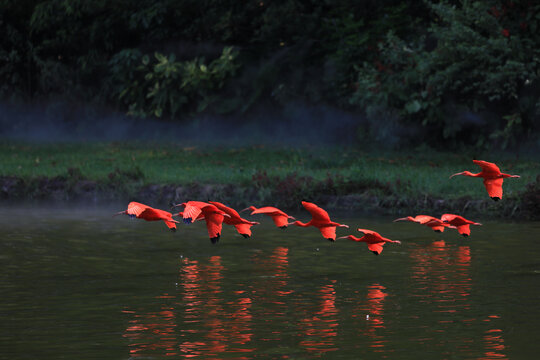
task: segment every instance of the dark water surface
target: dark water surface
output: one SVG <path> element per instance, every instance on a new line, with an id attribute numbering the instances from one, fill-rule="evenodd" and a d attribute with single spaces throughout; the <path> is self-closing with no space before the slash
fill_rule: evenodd
<path id="1" fill-rule="evenodd" d="M 381 256 L 374 256 L 365 245 L 346 240 L 330 243 L 313 228 L 276 229 L 266 218 L 256 217 L 262 224 L 253 228 L 254 238 L 243 239 L 230 227 L 225 227 L 220 244 L 211 245 L 203 222 L 181 226 L 176 233 L 170 233 L 163 224 L 110 216 L 116 209 L 37 208 L 5 208 L 1 210 L 0 261 L 0 355 L 2 359 L 56 359 L 203 358 L 222 359 L 286 358 L 401 359 L 536 359 L 540 348 L 540 223 L 509 223 L 479 219 L 485 226 L 473 227 L 470 238 L 463 238 L 454 231 L 437 234 L 425 227 L 411 223 L 392 223 L 391 218 L 352 218 L 333 216 L 335 220 L 351 225 L 351 230 L 338 228 L 338 236 L 347 235 L 358 227 L 373 229 L 384 236 L 402 241 L 402 245 L 387 244 Z M 298 212 L 297 217 L 306 220 L 307 214 Z"/>

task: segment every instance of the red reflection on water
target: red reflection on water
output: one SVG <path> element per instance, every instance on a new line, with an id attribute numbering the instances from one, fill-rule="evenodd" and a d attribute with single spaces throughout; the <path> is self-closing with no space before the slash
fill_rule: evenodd
<path id="1" fill-rule="evenodd" d="M 483 355 L 479 360 L 493 360 L 508 359 L 504 352 L 505 348 L 503 336 L 503 331 L 498 328 L 492 328 L 487 330 L 483 338 L 484 342 L 484 347 L 485 351 Z M 492 320 L 500 318 L 498 315 L 491 315 L 483 321 L 487 322 L 491 322 Z M 496 326 L 495 324 L 492 325 Z"/>
<path id="2" fill-rule="evenodd" d="M 337 315 L 338 311 L 335 305 L 336 298 L 336 294 L 334 286 L 335 280 L 332 283 L 321 287 L 317 293 L 320 300 L 320 309 L 313 315 L 301 320 L 301 329 L 307 339 L 300 341 L 301 346 L 305 347 L 308 352 L 312 353 L 323 354 L 327 352 L 338 350 L 335 346 L 335 341 L 338 334 L 337 329 L 339 324 Z"/>
<path id="3" fill-rule="evenodd" d="M 271 253 L 261 252 L 254 253 L 249 260 L 253 265 L 253 275 L 245 286 L 253 303 L 258 303 L 257 314 L 257 321 L 259 325 L 265 327 L 264 336 L 258 339 L 259 341 L 275 342 L 278 347 L 282 341 L 287 339 L 284 335 L 283 330 L 287 328 L 287 324 L 291 319 L 288 312 L 290 309 L 288 303 L 289 298 L 293 291 L 288 288 L 289 284 L 289 248 L 280 246 L 273 249 Z"/>
<path id="4" fill-rule="evenodd" d="M 386 342 L 383 335 L 378 334 L 378 329 L 385 329 L 384 320 L 384 302 L 385 298 L 388 294 L 383 291 L 387 288 L 377 283 L 375 283 L 367 287 L 368 291 L 366 297 L 367 302 L 365 306 L 363 306 L 361 310 L 366 314 L 367 327 L 363 334 L 370 338 L 369 347 L 375 352 L 384 352 L 385 341 Z"/>
<path id="5" fill-rule="evenodd" d="M 128 339 L 132 340 L 129 351 L 132 357 L 143 356 L 148 352 L 165 352 L 165 354 L 176 355 L 175 348 L 176 343 L 175 336 L 175 315 L 172 308 L 167 306 L 163 305 L 162 310 L 141 315 L 134 311 L 125 310 L 124 313 L 128 314 L 132 314 L 134 318 L 128 322 L 128 326 L 125 331 L 123 336 Z M 153 341 L 149 342 L 144 340 L 146 337 L 140 334 L 146 334 L 152 337 Z M 169 294 L 165 294 L 156 298 L 166 297 Z"/>
<path id="6" fill-rule="evenodd" d="M 410 256 L 414 263 L 412 267 L 412 274 L 411 278 L 417 283 L 413 288 L 418 292 L 414 295 L 418 297 L 420 302 L 428 304 L 434 303 L 436 307 L 435 312 L 448 313 L 454 314 L 463 310 L 470 309 L 470 304 L 468 298 L 470 294 L 472 284 L 472 280 L 469 274 L 471 258 L 469 246 L 448 246 L 443 240 L 434 242 L 426 247 L 416 248 L 411 251 Z M 445 322 L 444 318 L 441 322 Z"/>
<path id="7" fill-rule="evenodd" d="M 154 298 L 165 303 L 160 311 L 150 312 L 128 310 L 123 311 L 132 317 L 124 334 L 130 341 L 130 353 L 131 357 L 144 356 L 180 356 L 185 357 L 216 356 L 223 353 L 241 353 L 254 352 L 255 348 L 248 346 L 252 336 L 251 324 L 252 318 L 250 311 L 252 300 L 247 294 L 241 291 L 236 293 L 238 299 L 224 303 L 221 284 L 223 280 L 225 268 L 219 256 L 214 256 L 209 259 L 207 264 L 202 264 L 198 261 L 182 258 L 178 286 L 178 295 L 164 294 Z"/>

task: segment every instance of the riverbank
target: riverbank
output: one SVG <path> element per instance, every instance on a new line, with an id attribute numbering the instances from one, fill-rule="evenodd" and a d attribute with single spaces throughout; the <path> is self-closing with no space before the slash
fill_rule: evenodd
<path id="1" fill-rule="evenodd" d="M 135 200 L 162 207 L 189 200 L 216 200 L 238 207 L 272 205 L 288 209 L 298 209 L 302 199 L 308 199 L 328 209 L 339 209 L 382 214 L 412 214 L 424 213 L 439 215 L 445 212 L 453 212 L 471 216 L 540 219 L 540 164 L 537 159 L 514 154 L 441 153 L 425 149 L 418 149 L 405 152 L 372 152 L 349 148 L 308 148 L 296 149 L 265 147 L 211 148 L 141 143 L 27 144 L 29 143 L 0 143 L 0 198 L 6 202 L 37 202 L 41 201 L 106 203 L 113 201 L 124 202 Z M 480 179 L 461 177 L 449 179 L 451 174 L 465 170 L 477 171 L 473 158 L 497 162 L 503 172 L 522 175 L 520 179 L 507 179 L 504 183 L 504 196 L 501 202 L 493 202 L 487 195 Z"/>

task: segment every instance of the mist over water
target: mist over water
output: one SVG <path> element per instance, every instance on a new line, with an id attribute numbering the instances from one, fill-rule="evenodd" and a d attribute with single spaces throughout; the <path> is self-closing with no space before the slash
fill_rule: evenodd
<path id="1" fill-rule="evenodd" d="M 182 122 L 166 120 L 136 118 L 117 112 L 97 109 L 89 105 L 75 105 L 64 102 L 55 102 L 44 105 L 20 105 L 0 104 L 0 139 L 40 142 L 103 141 L 141 141 L 184 142 L 186 146 L 205 144 L 237 146 L 242 145 L 273 144 L 296 146 L 313 145 L 347 145 L 356 141 L 358 124 L 364 121 L 360 116 L 322 105 L 312 106 L 296 103 L 292 103 L 280 109 L 261 107 L 241 116 L 197 115 Z"/>

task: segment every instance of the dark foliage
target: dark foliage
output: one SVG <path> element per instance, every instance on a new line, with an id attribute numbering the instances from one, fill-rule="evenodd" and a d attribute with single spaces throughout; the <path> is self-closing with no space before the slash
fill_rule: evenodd
<path id="1" fill-rule="evenodd" d="M 57 98 L 109 107 L 140 117 L 158 117 L 182 122 L 197 113 L 246 114 L 258 107 L 284 108 L 288 103 L 325 104 L 354 112 L 367 121 L 359 122 L 359 136 L 386 142 L 393 136 L 401 143 L 420 134 L 434 145 L 457 146 L 464 144 L 505 147 L 515 144 L 518 139 L 534 140 L 540 131 L 540 68 L 540 5 L 533 1 L 480 0 L 476 1 L 423 1 L 282 0 L 276 1 L 156 0 L 71 0 L 0 0 L 0 96 L 7 101 L 46 101 Z M 406 133 L 404 128 L 421 130 Z"/>

